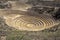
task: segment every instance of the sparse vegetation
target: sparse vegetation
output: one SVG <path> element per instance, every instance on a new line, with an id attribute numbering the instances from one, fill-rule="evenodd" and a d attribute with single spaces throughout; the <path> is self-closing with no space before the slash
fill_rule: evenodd
<path id="1" fill-rule="evenodd" d="M 55 40 L 56 39 L 56 40 L 59 40 L 60 38 L 59 37 L 60 37 L 60 29 L 59 29 L 59 26 L 58 29 L 55 31 L 54 32 L 51 31 L 52 29 L 43 30 L 43 31 L 32 32 L 32 31 L 31 32 L 28 32 L 28 31 L 20 31 L 18 30 L 18 31 L 13 29 L 13 30 L 9 30 L 10 29 L 12 29 L 7 27 L 7 28 L 5 28 L 6 26 L 5 24 L 4 26 L 2 25 L 2 26 L 0 26 L 0 27 L 2 27 L 2 28 L 0 28 L 0 29 L 4 29 L 4 28 L 9 31 L 8 31 L 5 32 L 7 34 L 6 36 L 7 36 L 7 40 Z M 0 19 L 0 25 L 2 23 L 4 24 L 4 22 L 2 21 L 2 19 Z M 4 30 L 2 32 L 4 32 Z M 0 35 L 1 35 L 1 32 Z M 50 30 L 48 31 L 48 30 Z M 2 26 L 3 26 L 3 27 Z M 57 27 L 56 27 L 57 28 Z M 55 28 L 54 28 L 55 29 Z M 0 30 L 1 31 L 1 30 Z M 13 31 L 14 30 L 14 31 Z"/>
<path id="2" fill-rule="evenodd" d="M 34 31 L 36 32 L 32 31 L 34 32 L 30 31 L 31 32 L 27 31 L 20 31 L 14 28 L 10 27 L 6 24 L 5 25 L 4 19 L 0 18 L 0 38 L 2 34 L 2 33 L 6 35 L 8 37 L 5 39 L 10 40 L 60 40 L 60 25 L 57 26 L 49 29 L 47 29 L 40 31 Z M 36 4 L 34 3 L 33 3 L 34 5 Z M 13 13 L 15 13 L 14 11 Z M 29 1 L 30 1 L 31 0 L 29 0 Z M 34 0 L 34 1 L 35 1 L 36 0 Z M 36 3 L 37 3 L 37 2 L 36 1 Z M 16 11 L 16 13 L 17 13 L 17 12 Z"/>

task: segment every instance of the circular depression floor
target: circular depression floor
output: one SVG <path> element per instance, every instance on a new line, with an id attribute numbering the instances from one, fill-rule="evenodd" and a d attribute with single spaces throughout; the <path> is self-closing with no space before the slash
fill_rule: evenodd
<path id="1" fill-rule="evenodd" d="M 9 18 L 11 19 L 8 18 L 5 20 L 6 24 L 19 30 L 24 31 L 38 31 L 42 30 L 53 27 L 54 25 L 58 25 L 57 24 L 53 18 L 45 15 L 41 15 L 37 17 L 38 16 L 32 16 L 25 15 L 17 17 L 13 19 L 12 18 L 14 17 Z"/>

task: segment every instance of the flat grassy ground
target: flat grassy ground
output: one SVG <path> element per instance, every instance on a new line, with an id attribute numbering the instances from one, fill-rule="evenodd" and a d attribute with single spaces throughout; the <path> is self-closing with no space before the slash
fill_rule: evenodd
<path id="1" fill-rule="evenodd" d="M 53 28 L 47 29 L 42 31 L 34 32 L 30 31 L 32 32 L 24 31 L 20 31 L 10 27 L 4 23 L 4 19 L 3 21 L 1 17 L 0 19 L 0 35 L 3 35 L 3 33 L 6 37 L 6 40 L 60 40 L 60 26 L 59 25 Z M 0 37 L 1 37 L 2 36 L 0 36 Z"/>

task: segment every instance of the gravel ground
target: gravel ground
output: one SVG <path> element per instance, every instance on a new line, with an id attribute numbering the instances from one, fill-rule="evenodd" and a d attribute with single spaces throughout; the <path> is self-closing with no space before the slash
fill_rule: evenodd
<path id="1" fill-rule="evenodd" d="M 60 40 L 60 25 L 57 26 L 53 28 L 48 29 L 41 31 L 34 32 L 30 31 L 32 32 L 25 31 L 21 31 L 17 30 L 16 32 L 16 29 L 12 28 L 11 28 L 5 24 L 3 20 L 0 18 L 0 36 L 1 34 L 0 38 L 2 36 L 6 36 L 6 39 L 9 40 Z"/>
<path id="2" fill-rule="evenodd" d="M 10 27 L 4 23 L 4 21 L 1 17 L 0 20 L 0 38 L 3 36 L 6 36 L 6 40 L 60 40 L 60 25 L 56 26 L 52 28 L 40 31 L 34 32 L 30 31 L 32 32 L 24 31 L 20 31 Z M 38 5 L 38 2 L 34 3 L 33 2 L 31 3 L 35 5 L 37 3 Z M 35 1 L 36 0 L 34 0 L 34 1 Z M 0 39 L 0 40 L 1 40 L 2 39 Z"/>

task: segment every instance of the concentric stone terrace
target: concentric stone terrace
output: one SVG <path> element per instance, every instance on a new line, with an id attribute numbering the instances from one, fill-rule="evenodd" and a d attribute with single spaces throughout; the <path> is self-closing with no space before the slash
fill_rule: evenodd
<path id="1" fill-rule="evenodd" d="M 25 15 L 22 15 L 18 16 L 18 14 L 15 18 L 15 16 L 13 17 L 9 16 L 8 18 L 8 15 L 6 21 L 5 19 L 6 24 L 10 26 L 20 30 L 23 31 L 38 31 L 42 30 L 53 27 L 53 26 L 59 24 L 57 23 L 56 22 L 52 17 L 50 17 L 42 14 L 38 16 Z"/>

